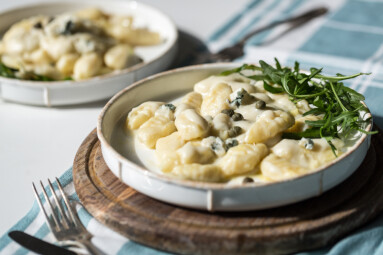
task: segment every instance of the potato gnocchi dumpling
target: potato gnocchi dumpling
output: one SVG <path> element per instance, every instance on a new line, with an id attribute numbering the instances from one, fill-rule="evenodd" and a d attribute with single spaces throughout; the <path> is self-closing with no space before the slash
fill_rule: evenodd
<path id="1" fill-rule="evenodd" d="M 13 73 L 9 78 L 44 80 L 50 79 L 55 80 L 71 79 L 81 80 L 123 69 L 143 61 L 134 52 L 134 46 L 149 46 L 161 43 L 161 38 L 159 34 L 144 28 L 135 28 L 133 17 L 105 13 L 97 8 L 90 8 L 74 12 L 51 16 L 39 15 L 22 20 L 12 25 L 4 35 L 0 44 L 0 55 L 1 63 Z"/>
<path id="2" fill-rule="evenodd" d="M 176 152 L 179 157 L 180 161 L 180 164 L 190 164 L 195 163 L 206 164 L 211 162 L 215 159 L 215 155 L 213 151 L 208 147 L 203 146 L 198 143 L 200 142 L 187 142 L 183 147 L 179 148 Z"/>
<path id="3" fill-rule="evenodd" d="M 335 159 L 334 154 L 325 139 L 303 139 L 299 140 L 283 139 L 282 134 L 288 132 L 301 132 L 310 127 L 304 121 L 309 120 L 319 120 L 323 116 L 308 115 L 302 116 L 310 107 L 304 99 L 295 104 L 291 102 L 286 94 L 272 94 L 264 90 L 262 82 L 254 82 L 235 73 L 227 76 L 211 76 L 197 83 L 193 91 L 169 103 L 155 102 L 145 102 L 129 111 L 126 121 L 126 127 L 137 144 L 143 144 L 149 149 L 153 149 L 158 168 L 165 174 L 175 178 L 197 181 L 239 183 L 280 181 L 309 173 Z M 338 138 L 332 141 L 340 154 L 345 147 Z"/>
<path id="4" fill-rule="evenodd" d="M 179 132 L 175 132 L 163 138 L 159 138 L 156 143 L 156 148 L 155 153 L 157 161 L 162 170 L 162 171 L 167 172 L 171 171 L 175 165 L 178 165 L 180 160 L 178 154 L 174 152 L 182 147 L 185 143 L 185 142 L 179 134 Z"/>
<path id="5" fill-rule="evenodd" d="M 203 97 L 202 105 L 201 106 L 201 113 L 204 115 L 209 115 L 213 117 L 217 114 L 219 113 L 223 110 L 229 107 L 227 100 L 229 99 L 231 92 L 232 94 L 232 89 L 228 84 L 224 83 L 219 83 L 211 87 L 207 95 Z"/>
<path id="6" fill-rule="evenodd" d="M 167 136 L 176 131 L 176 128 L 174 122 L 165 116 L 156 116 L 151 118 L 142 125 L 140 127 L 137 132 L 137 136 L 140 141 L 148 147 L 151 148 L 155 148 L 156 143 L 158 139 Z"/>
<path id="7" fill-rule="evenodd" d="M 232 176 L 241 174 L 249 172 L 255 169 L 262 159 L 267 155 L 268 149 L 264 144 L 260 143 L 258 144 L 241 144 L 237 146 L 233 147 L 229 149 L 225 156 L 224 156 L 219 160 L 218 164 L 221 168 L 226 176 Z"/>
<path id="8" fill-rule="evenodd" d="M 202 99 L 202 95 L 196 92 L 191 92 L 187 94 L 182 98 L 181 103 L 186 104 L 192 107 L 198 111 L 200 110 L 203 98 Z"/>
<path id="9" fill-rule="evenodd" d="M 290 127 L 294 125 L 295 121 L 293 116 L 289 113 L 281 110 L 267 110 L 260 114 L 257 120 L 251 125 L 249 129 L 246 133 L 245 141 L 248 143 L 257 143 L 264 142 L 269 139 L 272 138 L 286 130 Z"/>
<path id="10" fill-rule="evenodd" d="M 148 120 L 152 117 L 154 116 L 154 114 L 160 106 L 164 104 L 165 103 L 159 102 L 146 102 L 134 108 L 130 111 L 126 121 L 128 129 L 132 129 L 133 130 L 138 128 Z"/>
<path id="11" fill-rule="evenodd" d="M 179 165 L 174 168 L 172 172 L 175 176 L 191 180 L 197 181 L 218 182 L 222 180 L 223 178 L 222 171 L 217 165 L 211 164 L 201 165 L 203 164 L 192 163 L 194 164 L 191 164 Z"/>
<path id="12" fill-rule="evenodd" d="M 209 130 L 209 125 L 207 121 L 193 109 L 187 109 L 183 111 L 176 117 L 175 124 L 179 133 L 184 140 L 191 140 L 199 138 L 205 138 Z"/>
<path id="13" fill-rule="evenodd" d="M 313 139 L 313 146 L 309 150 L 305 148 L 305 144 L 304 140 L 298 141 L 296 140 L 284 139 L 271 149 L 272 153 L 263 160 L 261 164 L 261 171 L 263 175 L 273 180 L 278 181 L 299 176 L 305 174 L 309 173 L 324 164 L 333 160 L 334 156 L 331 149 L 325 140 L 321 139 Z M 337 148 L 341 148 L 345 145 L 338 139 L 334 139 L 333 142 Z"/>

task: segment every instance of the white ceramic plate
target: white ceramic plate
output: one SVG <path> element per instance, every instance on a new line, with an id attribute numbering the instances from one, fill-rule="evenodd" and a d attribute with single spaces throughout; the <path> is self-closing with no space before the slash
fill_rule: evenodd
<path id="1" fill-rule="evenodd" d="M 120 92 L 111 99 L 104 108 L 98 120 L 97 131 L 104 159 L 113 173 L 125 183 L 142 193 L 162 201 L 186 207 L 215 211 L 238 211 L 262 209 L 285 205 L 319 195 L 343 181 L 355 171 L 364 159 L 370 144 L 370 136 L 363 135 L 348 152 L 340 156 L 327 167 L 323 167 L 312 173 L 289 180 L 259 185 L 254 183 L 230 186 L 224 184 L 177 180 L 148 170 L 133 157 L 134 153 L 122 153 L 121 145 L 128 143 L 126 135 L 122 133 L 123 124 L 128 112 L 134 107 L 148 100 L 166 100 L 174 98 L 192 90 L 195 83 L 211 75 L 239 66 L 239 63 L 222 63 L 220 64 L 208 64 L 177 69 L 152 76 L 136 83 Z M 370 130 L 372 126 L 371 122 L 365 129 Z"/>
<path id="2" fill-rule="evenodd" d="M 176 54 L 176 43 L 178 36 L 176 27 L 172 21 L 165 15 L 159 11 L 147 5 L 133 1 L 114 0 L 110 0 L 106 2 L 101 0 L 88 0 L 74 1 L 76 0 L 60 1 L 55 0 L 47 2 L 29 5 L 7 11 L 0 14 L 0 33 L 1 35 L 13 24 L 24 18 L 41 14 L 49 15 L 53 15 L 89 7 L 97 7 L 108 13 L 124 14 L 133 16 L 137 26 L 144 26 L 154 31 L 159 32 L 164 41 L 159 45 L 144 47 L 136 47 L 135 51 L 144 61 L 144 62 L 123 70 L 82 81 L 62 81 L 50 82 L 28 81 L 5 78 L 0 76 L 1 95 L 4 99 L 21 103 L 36 105 L 54 106 L 55 105 L 67 105 L 85 103 L 99 100 L 109 98 L 122 89 L 136 81 L 153 74 L 164 70 L 170 65 Z"/>

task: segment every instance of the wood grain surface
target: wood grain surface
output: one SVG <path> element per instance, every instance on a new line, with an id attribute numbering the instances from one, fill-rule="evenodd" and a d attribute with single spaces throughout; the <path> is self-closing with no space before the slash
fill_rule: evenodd
<path id="1" fill-rule="evenodd" d="M 158 201 L 137 192 L 120 181 L 108 168 L 103 159 L 95 129 L 84 141 L 77 153 L 73 168 L 73 177 L 76 191 L 84 207 L 98 220 L 107 226 L 134 241 L 154 248 L 174 253 L 187 254 L 285 254 L 318 248 L 332 243 L 374 218 L 383 208 L 383 139 L 381 129 L 379 134 L 372 137 L 369 152 L 359 169 L 349 178 L 341 184 L 320 196 L 296 204 L 267 210 L 236 213 L 212 213 L 178 207 Z"/>

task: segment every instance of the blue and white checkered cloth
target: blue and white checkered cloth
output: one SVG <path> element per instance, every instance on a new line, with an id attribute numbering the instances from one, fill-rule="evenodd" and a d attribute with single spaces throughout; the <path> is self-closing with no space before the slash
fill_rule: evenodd
<path id="1" fill-rule="evenodd" d="M 383 128 L 383 107 L 379 105 L 383 98 L 383 1 L 375 0 L 251 0 L 244 6 L 241 11 L 228 19 L 210 38 L 207 43 L 212 52 L 235 42 L 251 30 L 279 19 L 298 14 L 318 6 L 326 6 L 331 10 L 327 15 L 313 20 L 297 29 L 284 33 L 288 29 L 288 25 L 280 26 L 257 35 L 250 39 L 245 48 L 245 56 L 235 61 L 250 63 L 256 63 L 261 59 L 271 63 L 276 56 L 283 65 L 293 65 L 295 61 L 301 62 L 301 69 L 308 69 L 312 67 L 324 67 L 324 72 L 328 74 L 342 73 L 347 74 L 362 72 L 372 72 L 372 75 L 360 77 L 346 84 L 366 95 L 366 102 L 373 114 L 375 123 Z M 362 254 L 376 255 L 383 254 L 383 214 L 373 221 L 339 241 L 335 245 L 311 252 L 299 253 L 300 255 L 345 254 L 351 255 Z M 82 208 L 77 208 L 80 218 L 89 231 L 95 235 L 94 243 L 107 254 L 132 254 L 157 255 L 166 253 L 149 248 L 130 241 L 99 223 Z M 47 241 L 54 242 L 53 237 L 44 221 L 44 217 L 35 202 L 32 208 L 11 230 L 21 230 Z M 0 238 L 0 254 L 29 254 L 26 250 L 14 242 L 13 243 L 6 234 Z M 65 187 L 66 192 L 74 199 L 78 199 L 72 181 L 72 169 L 68 169 L 59 179 Z"/>

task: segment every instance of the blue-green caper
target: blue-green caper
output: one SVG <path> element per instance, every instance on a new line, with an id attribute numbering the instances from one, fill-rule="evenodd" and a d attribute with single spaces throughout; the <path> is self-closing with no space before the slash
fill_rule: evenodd
<path id="1" fill-rule="evenodd" d="M 232 117 L 233 113 L 234 115 L 234 110 L 232 109 L 225 109 L 220 112 L 226 114 L 230 117 Z"/>
<path id="2" fill-rule="evenodd" d="M 253 183 L 254 182 L 253 178 L 247 176 L 247 177 L 244 178 L 242 182 L 243 184 L 248 183 Z"/>
<path id="3" fill-rule="evenodd" d="M 228 133 L 229 137 L 234 137 L 240 134 L 242 129 L 242 128 L 238 126 L 236 126 L 232 127 L 231 129 L 229 129 Z"/>
<path id="4" fill-rule="evenodd" d="M 266 105 L 266 103 L 262 100 L 260 100 L 255 103 L 255 107 L 258 109 L 264 109 Z"/>
<path id="5" fill-rule="evenodd" d="M 238 113 L 235 113 L 231 116 L 234 121 L 244 120 L 242 119 L 244 119 L 242 114 Z"/>
<path id="6" fill-rule="evenodd" d="M 230 138 L 231 139 L 227 139 L 225 142 L 226 148 L 229 149 L 229 148 L 237 146 L 239 144 L 237 140 L 236 139 Z"/>

